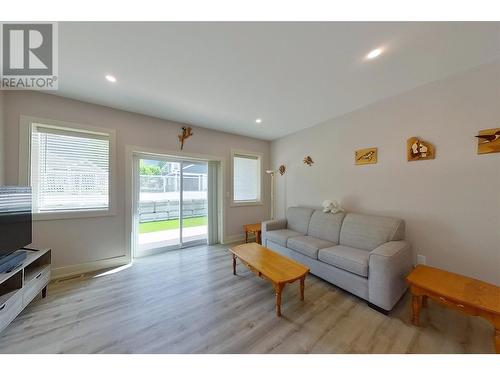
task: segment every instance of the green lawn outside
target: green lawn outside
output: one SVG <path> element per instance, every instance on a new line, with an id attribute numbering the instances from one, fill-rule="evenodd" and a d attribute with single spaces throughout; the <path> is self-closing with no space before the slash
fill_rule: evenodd
<path id="1" fill-rule="evenodd" d="M 165 220 L 161 221 L 140 223 L 139 226 L 139 234 L 161 231 L 170 230 L 179 228 L 180 224 L 179 219 L 173 220 Z M 183 227 L 191 227 L 202 226 L 207 225 L 207 217 L 206 216 L 202 217 L 187 218 L 183 220 Z"/>

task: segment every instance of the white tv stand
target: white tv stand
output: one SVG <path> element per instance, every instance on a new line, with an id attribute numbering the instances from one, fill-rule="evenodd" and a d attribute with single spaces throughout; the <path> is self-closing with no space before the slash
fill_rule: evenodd
<path id="1" fill-rule="evenodd" d="M 0 332 L 8 326 L 37 295 L 41 292 L 42 298 L 46 298 L 47 286 L 50 280 L 51 266 L 51 249 L 38 250 L 22 249 L 27 252 L 27 257 L 20 266 L 8 273 L 0 273 Z"/>

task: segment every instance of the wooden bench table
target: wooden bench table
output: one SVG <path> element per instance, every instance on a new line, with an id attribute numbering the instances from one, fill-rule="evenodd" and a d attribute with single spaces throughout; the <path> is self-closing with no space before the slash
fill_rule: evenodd
<path id="1" fill-rule="evenodd" d="M 421 265 L 417 265 L 415 269 L 408 275 L 407 280 L 410 285 L 410 290 L 412 294 L 412 323 L 417 326 L 419 325 L 419 316 L 422 306 L 426 307 L 427 301 L 427 297 L 445 306 L 469 315 L 482 317 L 491 322 L 495 328 L 494 339 L 496 352 L 500 354 L 500 287 L 481 281 L 428 266 Z"/>
<path id="2" fill-rule="evenodd" d="M 300 279 L 300 286 L 301 300 L 304 301 L 305 278 L 309 272 L 308 268 L 297 262 L 256 243 L 249 243 L 236 246 L 228 250 L 232 253 L 233 263 L 233 274 L 236 275 L 236 260 L 237 258 L 251 270 L 260 277 L 267 279 L 271 282 L 275 291 L 276 301 L 276 315 L 281 317 L 281 295 L 286 283 L 291 283 Z"/>

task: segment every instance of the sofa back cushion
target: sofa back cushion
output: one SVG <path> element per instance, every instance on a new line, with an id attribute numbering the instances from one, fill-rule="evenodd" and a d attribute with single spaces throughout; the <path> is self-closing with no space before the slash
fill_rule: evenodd
<path id="1" fill-rule="evenodd" d="M 345 217 L 343 221 L 340 233 L 340 244 L 343 245 L 365 250 L 370 251 L 382 244 L 386 242 L 400 240 L 404 239 L 405 225 L 404 221 L 401 219 L 387 217 L 348 213 Z"/>
<path id="2" fill-rule="evenodd" d="M 314 209 L 310 208 L 302 207 L 289 207 L 287 211 L 287 228 L 300 233 L 305 234 L 307 233 L 310 219 Z"/>
<path id="3" fill-rule="evenodd" d="M 340 230 L 345 214 L 342 212 L 334 214 L 330 213 L 325 213 L 320 210 L 315 210 L 312 215 L 309 224 L 308 231 L 308 235 L 314 237 L 324 240 L 329 241 L 335 244 L 339 243 Z"/>

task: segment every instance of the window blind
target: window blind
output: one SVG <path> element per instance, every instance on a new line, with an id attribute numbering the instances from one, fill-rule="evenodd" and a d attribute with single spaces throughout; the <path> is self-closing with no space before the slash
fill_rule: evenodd
<path id="1" fill-rule="evenodd" d="M 260 177 L 260 160 L 258 156 L 235 154 L 233 160 L 233 200 L 236 202 L 249 202 L 260 201 L 260 188 L 261 184 Z"/>
<path id="2" fill-rule="evenodd" d="M 34 212 L 101 210 L 109 208 L 109 161 L 110 139 L 109 135 L 77 130 L 59 128 L 37 124 L 32 124 L 31 153 L 31 177 L 33 193 Z"/>

